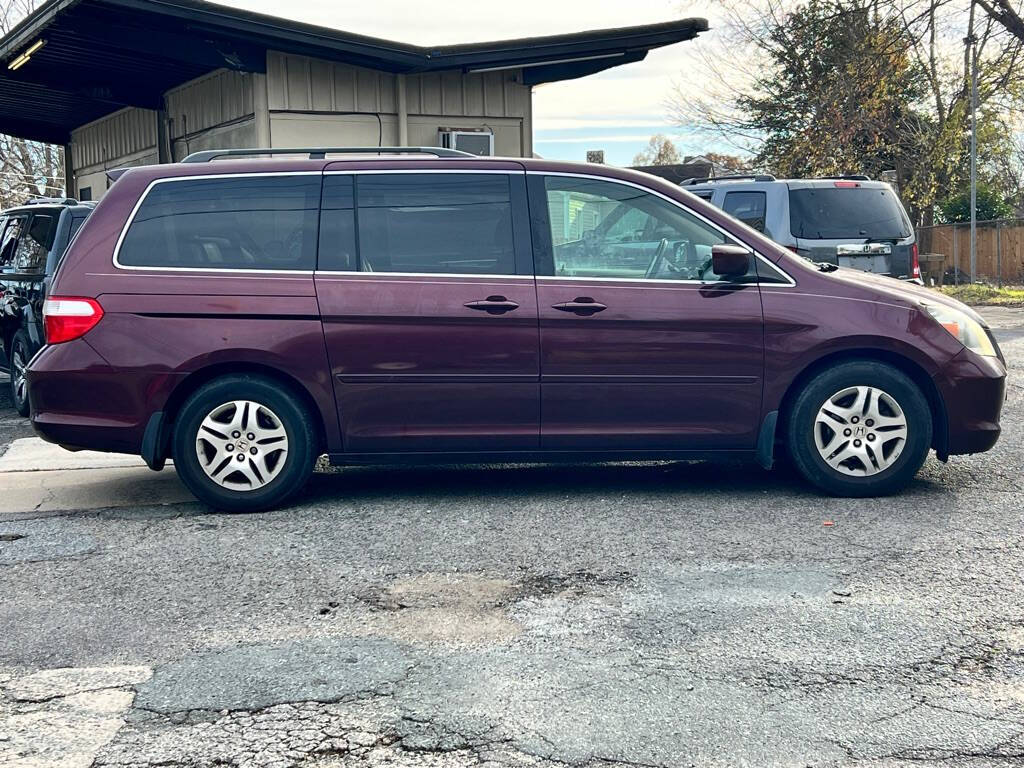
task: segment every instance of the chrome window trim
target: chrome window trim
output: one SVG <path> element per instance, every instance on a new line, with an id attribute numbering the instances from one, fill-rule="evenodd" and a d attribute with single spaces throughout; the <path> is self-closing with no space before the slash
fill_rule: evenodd
<path id="1" fill-rule="evenodd" d="M 184 272 L 197 274 L 208 273 L 253 274 L 273 275 L 277 274 L 292 275 L 312 275 L 315 270 L 272 270 L 268 269 L 171 267 L 123 265 L 119 262 L 119 256 L 122 245 L 128 231 L 142 205 L 156 185 L 164 183 L 187 181 L 247 177 L 310 176 L 323 176 L 322 171 L 278 171 L 280 172 L 227 173 L 172 176 L 155 179 L 149 183 L 130 213 L 115 245 L 112 262 L 116 269 L 127 271 L 160 272 Z"/>
<path id="2" fill-rule="evenodd" d="M 701 214 L 659 191 L 637 183 L 608 176 L 571 172 L 549 171 L 526 171 L 527 175 L 534 176 L 549 176 L 579 178 L 600 181 L 632 187 L 649 194 L 657 196 L 712 227 L 730 241 L 748 249 L 758 258 L 764 260 L 790 281 L 786 284 L 774 283 L 754 283 L 759 286 L 791 287 L 797 284 L 793 277 L 773 263 L 757 250 L 746 243 L 738 240 L 736 236 L 723 229 L 717 224 Z M 651 280 L 651 282 L 669 282 L 706 284 L 714 281 L 686 280 L 671 281 L 667 280 Z M 614 280 L 647 280 L 634 278 L 570 278 L 577 279 Z"/>
<path id="3" fill-rule="evenodd" d="M 364 169 L 342 170 L 326 170 L 322 173 L 326 176 L 347 175 L 413 174 L 467 174 L 482 175 L 486 174 L 499 175 L 525 175 L 526 171 L 522 169 L 477 169 L 449 168 L 433 169 L 418 168 L 414 169 Z"/>
<path id="4" fill-rule="evenodd" d="M 446 273 L 424 272 L 381 272 L 359 271 L 329 270 L 316 270 L 314 274 L 320 276 L 353 277 L 361 276 L 379 279 L 393 277 L 422 277 L 455 278 L 491 279 L 500 280 L 522 280 L 531 281 L 535 279 L 535 275 L 514 275 L 479 273 Z"/>
<path id="5" fill-rule="evenodd" d="M 269 269 L 168 267 L 123 265 L 119 261 L 119 253 L 128 230 L 142 205 L 154 187 L 158 184 L 182 181 L 233 178 L 241 176 L 264 177 L 291 176 L 318 176 L 385 174 L 482 174 L 556 176 L 586 179 L 624 185 L 657 196 L 712 227 L 729 240 L 748 248 L 760 260 L 787 279 L 786 283 L 753 283 L 762 288 L 785 288 L 796 287 L 797 283 L 792 276 L 755 249 L 744 243 L 709 219 L 661 192 L 633 182 L 602 175 L 553 171 L 535 171 L 511 169 L 416 168 L 412 169 L 368 169 L 301 171 L 273 171 L 222 173 L 172 176 L 155 179 L 149 183 L 134 206 L 119 234 L 112 260 L 115 269 L 125 271 L 184 273 L 200 274 L 357 276 L 432 277 L 507 280 L 530 279 L 545 279 L 604 282 L 625 282 L 661 285 L 682 284 L 709 285 L 716 281 L 631 278 L 579 277 L 566 276 L 512 275 L 473 273 L 438 273 L 337 271 L 333 270 L 273 270 Z"/>

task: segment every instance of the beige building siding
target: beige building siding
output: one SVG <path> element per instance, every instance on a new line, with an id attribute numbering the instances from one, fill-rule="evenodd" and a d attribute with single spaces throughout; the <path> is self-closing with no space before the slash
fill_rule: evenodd
<path id="1" fill-rule="evenodd" d="M 398 144 L 398 92 L 402 79 L 392 74 L 285 53 L 269 52 L 267 62 L 267 90 L 273 147 L 323 145 Z M 495 154 L 510 156 L 532 155 L 531 88 L 522 84 L 519 70 L 482 73 L 447 72 L 405 76 L 408 145 L 437 145 L 439 128 L 490 128 L 495 134 Z"/>
<path id="2" fill-rule="evenodd" d="M 72 134 L 72 152 L 75 169 L 103 165 L 112 159 L 131 155 L 156 146 L 156 112 L 149 110 L 134 108 L 125 108 L 76 129 Z"/>
<path id="3" fill-rule="evenodd" d="M 495 153 L 508 157 L 532 155 L 532 90 L 523 84 L 520 70 L 479 73 L 448 72 L 401 76 L 345 64 L 271 51 L 267 55 L 267 73 L 259 74 L 217 70 L 165 93 L 168 147 L 174 160 L 201 149 L 266 146 L 283 147 L 310 146 L 397 145 L 402 143 L 403 115 L 400 89 L 404 88 L 405 143 L 412 146 L 438 145 L 438 129 L 489 129 L 495 135 Z M 128 107 L 77 129 L 72 133 L 72 159 L 76 178 L 75 193 L 88 186 L 95 200 L 106 190 L 105 169 L 157 162 L 157 111 Z"/>
<path id="4" fill-rule="evenodd" d="M 169 121 L 169 137 L 174 140 L 191 137 L 204 131 L 252 117 L 253 113 L 253 85 L 254 75 L 226 70 L 218 70 L 168 92 L 165 97 L 167 114 Z"/>

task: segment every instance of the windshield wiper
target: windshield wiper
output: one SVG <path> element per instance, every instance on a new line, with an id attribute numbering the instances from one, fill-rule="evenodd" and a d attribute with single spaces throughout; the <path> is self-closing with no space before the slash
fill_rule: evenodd
<path id="1" fill-rule="evenodd" d="M 815 262 L 815 266 L 822 272 L 831 272 L 836 271 L 839 269 L 838 265 L 827 262 Z"/>

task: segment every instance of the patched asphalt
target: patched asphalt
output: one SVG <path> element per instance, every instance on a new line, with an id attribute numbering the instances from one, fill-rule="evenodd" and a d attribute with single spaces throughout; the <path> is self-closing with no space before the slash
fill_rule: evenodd
<path id="1" fill-rule="evenodd" d="M 1002 438 L 995 451 L 942 464 L 931 458 L 906 493 L 887 499 L 840 500 L 818 496 L 785 469 L 768 473 L 754 466 L 670 463 L 560 466 L 357 468 L 316 475 L 307 493 L 291 508 L 255 516 L 212 515 L 194 502 L 0 516 L 0 765 L 51 765 L 68 755 L 84 766 L 615 766 L 1020 766 L 1024 761 L 1024 383 L 1024 312 L 1000 317 L 998 334 L 1012 369 Z M 59 733 L 103 733 L 102 738 L 61 739 Z M 25 694 L 57 680 L 53 695 Z"/>

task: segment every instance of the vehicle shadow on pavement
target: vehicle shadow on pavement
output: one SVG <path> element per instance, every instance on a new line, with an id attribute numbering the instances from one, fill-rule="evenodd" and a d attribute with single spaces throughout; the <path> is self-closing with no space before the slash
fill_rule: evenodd
<path id="1" fill-rule="evenodd" d="M 507 498 L 603 494 L 640 495 L 678 494 L 692 497 L 719 494 L 766 495 L 813 498 L 821 495 L 805 482 L 787 462 L 780 462 L 771 472 L 751 463 L 667 461 L 570 464 L 525 464 L 336 467 L 315 474 L 304 492 L 295 502 L 320 504 L 334 500 L 347 503 L 354 500 L 403 499 L 441 495 L 447 498 L 469 498 L 483 495 Z M 919 477 L 904 493 L 931 492 L 934 484 Z"/>

